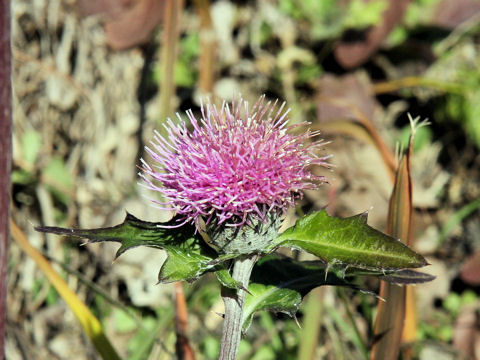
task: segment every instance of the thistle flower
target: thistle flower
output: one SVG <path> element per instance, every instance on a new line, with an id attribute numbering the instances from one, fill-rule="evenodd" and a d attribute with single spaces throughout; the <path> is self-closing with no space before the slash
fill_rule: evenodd
<path id="1" fill-rule="evenodd" d="M 146 147 L 147 152 L 153 160 L 153 166 L 141 159 L 143 173 L 138 173 L 145 181 L 144 185 L 149 189 L 160 192 L 164 197 L 164 201 L 152 200 L 160 209 L 174 209 L 179 217 L 179 226 L 189 222 L 198 226 L 201 217 L 207 225 L 212 222 L 217 225 L 238 226 L 255 219 L 267 222 L 269 214 L 283 212 L 302 196 L 302 190 L 315 189 L 326 181 L 325 177 L 315 175 L 309 170 L 312 165 L 327 166 L 327 156 L 319 157 L 316 153 L 325 144 L 320 141 L 306 143 L 307 139 L 317 136 L 318 132 L 308 130 L 298 136 L 290 132 L 305 123 L 289 126 L 287 116 L 289 110 L 284 111 L 285 103 L 275 112 L 276 103 L 266 103 L 263 95 L 250 110 L 247 102 L 240 98 L 229 104 L 224 102 L 219 110 L 208 102 L 201 106 L 201 120 L 197 119 L 191 110 L 186 112 L 192 127 L 191 132 L 178 114 L 180 124 L 176 125 L 169 119 L 164 126 L 168 134 L 168 140 L 156 132 L 150 147 Z"/>

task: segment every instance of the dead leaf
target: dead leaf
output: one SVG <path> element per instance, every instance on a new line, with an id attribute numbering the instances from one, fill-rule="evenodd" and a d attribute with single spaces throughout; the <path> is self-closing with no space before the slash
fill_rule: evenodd
<path id="1" fill-rule="evenodd" d="M 480 250 L 477 251 L 463 263 L 460 273 L 460 278 L 465 282 L 471 285 L 480 285 Z"/>
<path id="2" fill-rule="evenodd" d="M 104 14 L 110 16 L 112 16 L 123 9 L 131 7 L 137 0 L 78 0 L 77 5 L 79 10 L 82 15 L 87 16 L 99 14 Z"/>
<path id="3" fill-rule="evenodd" d="M 327 73 L 320 78 L 319 93 L 323 96 L 345 99 L 349 103 L 356 107 L 363 115 L 369 119 L 374 119 L 376 111 L 379 107 L 378 103 L 372 95 L 372 85 L 366 73 L 362 72 L 358 72 L 340 77 L 335 76 Z M 325 122 L 330 120 L 347 119 L 357 119 L 358 115 L 349 108 L 345 107 L 341 107 L 328 101 L 323 101 L 320 97 L 317 103 L 317 114 L 321 122 Z"/>
<path id="4" fill-rule="evenodd" d="M 385 143 L 376 129 L 373 121 L 381 110 L 376 100 L 372 95 L 372 86 L 367 76 L 362 73 L 359 72 L 339 77 L 328 75 L 323 76 L 320 82 L 319 90 L 319 94 L 317 98 L 317 115 L 321 122 L 328 122 L 318 127 L 322 131 L 327 131 L 345 134 L 361 139 L 366 139 L 377 148 L 390 172 L 391 178 L 393 180 L 396 163 L 393 154 Z M 349 120 L 359 124 L 348 124 Z"/>
<path id="5" fill-rule="evenodd" d="M 78 4 L 80 10 L 84 15 L 103 14 L 106 19 L 105 25 L 106 41 L 109 46 L 116 50 L 122 50 L 144 43 L 149 39 L 152 32 L 163 19 L 163 12 L 165 1 L 153 0 L 104 0 L 100 1 L 90 0 L 81 0 Z"/>
<path id="6" fill-rule="evenodd" d="M 453 337 L 453 345 L 456 349 L 461 351 L 463 356 L 474 359 L 475 358 L 475 343 L 479 341 L 480 337 L 480 332 L 478 329 L 478 317 L 476 314 L 477 304 L 467 306 L 463 306 L 454 324 Z"/>
<path id="7" fill-rule="evenodd" d="M 444 0 L 437 4 L 433 18 L 433 24 L 437 26 L 452 29 L 475 16 L 480 14 L 480 2 L 477 0 L 458 0 L 454 1 L 448 0 Z"/>
<path id="8" fill-rule="evenodd" d="M 335 57 L 342 67 L 349 69 L 358 66 L 365 62 L 381 45 L 383 41 L 393 29 L 402 19 L 410 0 L 389 0 L 389 5 L 383 14 L 383 19 L 382 23 L 361 32 L 347 33 L 343 39 L 339 42 L 334 50 Z"/>
<path id="9" fill-rule="evenodd" d="M 416 327 L 416 314 L 413 294 L 407 295 L 407 290 L 411 292 L 411 288 L 398 286 L 381 281 L 380 296 L 387 301 L 379 301 L 377 315 L 374 328 L 374 337 L 378 340 L 372 348 L 371 359 L 398 359 L 402 340 L 413 341 L 415 337 Z M 390 201 L 387 224 L 387 232 L 407 245 L 411 246 L 412 234 L 412 183 L 410 171 L 410 160 L 412 155 L 414 130 L 412 130 L 409 146 L 405 154 L 400 161 L 396 173 L 394 186 Z M 405 352 L 403 358 L 410 356 Z"/>

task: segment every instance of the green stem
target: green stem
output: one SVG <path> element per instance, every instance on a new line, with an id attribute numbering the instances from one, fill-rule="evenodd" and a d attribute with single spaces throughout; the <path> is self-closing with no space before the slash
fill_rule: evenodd
<path id="1" fill-rule="evenodd" d="M 225 317 L 222 336 L 219 360 L 235 360 L 237 353 L 241 337 L 243 320 L 243 311 L 246 293 L 243 289 L 238 290 L 234 290 L 222 287 L 222 295 L 225 305 Z M 256 254 L 252 256 L 243 256 L 235 259 L 232 274 L 232 278 L 243 284 L 243 288 L 247 290 L 251 273 L 257 258 Z"/>

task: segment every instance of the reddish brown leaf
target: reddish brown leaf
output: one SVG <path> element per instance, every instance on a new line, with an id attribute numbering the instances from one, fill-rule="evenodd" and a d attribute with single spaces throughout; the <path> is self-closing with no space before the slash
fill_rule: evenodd
<path id="1" fill-rule="evenodd" d="M 362 64 L 377 50 L 393 28 L 402 20 L 410 0 L 390 0 L 388 8 L 384 11 L 382 22 L 371 28 L 360 33 L 353 39 L 341 39 L 334 50 L 334 54 L 338 62 L 345 68 L 352 68 Z"/>
<path id="2" fill-rule="evenodd" d="M 417 337 L 417 315 L 415 289 L 412 287 L 407 286 L 407 287 L 402 288 L 405 292 L 405 312 L 403 324 L 403 330 L 401 340 L 402 344 L 405 345 L 402 352 L 403 358 L 407 360 L 413 357 L 411 345 L 416 341 Z"/>
<path id="3" fill-rule="evenodd" d="M 175 329 L 177 338 L 176 341 L 176 355 L 179 360 L 193 360 L 195 359 L 193 350 L 190 344 L 188 337 L 188 319 L 187 306 L 184 292 L 182 282 L 175 282 L 175 309 L 176 313 L 175 320 Z"/>
<path id="4" fill-rule="evenodd" d="M 461 279 L 465 282 L 472 285 L 480 285 L 480 251 L 477 251 L 463 263 L 460 274 Z"/>
<path id="5" fill-rule="evenodd" d="M 403 156 L 399 164 L 396 175 L 396 179 L 394 189 L 390 201 L 390 205 L 387 224 L 387 233 L 399 239 L 407 245 L 411 246 L 411 232 L 412 210 L 412 186 L 410 172 L 410 165 L 411 147 L 410 145 L 407 154 Z"/>
<path id="6" fill-rule="evenodd" d="M 453 346 L 462 353 L 464 357 L 473 359 L 477 358 L 475 355 L 475 345 L 480 339 L 480 335 L 478 319 L 476 312 L 479 304 L 474 304 L 467 306 L 463 306 L 455 322 L 453 334 Z"/>
<path id="7" fill-rule="evenodd" d="M 78 0 L 77 5 L 79 10 L 82 15 L 87 16 L 99 14 L 103 14 L 109 16 L 115 16 L 115 14 L 129 8 L 136 2 L 139 0 Z"/>
<path id="8" fill-rule="evenodd" d="M 407 308 L 407 288 L 383 282 L 382 281 L 379 295 L 387 301 L 379 301 L 377 317 L 375 322 L 374 335 L 379 341 L 374 344 L 371 355 L 371 359 L 397 359 L 400 351 L 400 346 L 402 342 L 402 337 L 407 338 L 410 342 L 414 339 L 416 327 L 416 315 L 412 295 L 408 295 L 409 301 L 409 307 Z M 410 172 L 410 161 L 412 150 L 413 139 L 411 137 L 409 147 L 406 154 L 402 158 L 397 169 L 394 188 L 390 200 L 389 210 L 387 224 L 387 232 L 394 237 L 398 238 L 406 244 L 411 246 L 412 216 L 412 184 Z M 407 333 L 405 333 L 404 322 L 408 323 Z"/>
<path id="9" fill-rule="evenodd" d="M 99 1 L 91 0 L 81 0 L 78 4 L 80 10 L 84 15 L 103 14 L 106 19 L 105 25 L 106 39 L 107 44 L 114 49 L 119 50 L 126 49 L 144 43 L 149 39 L 152 32 L 163 19 L 163 11 L 165 1 L 155 0 L 103 0 Z"/>
<path id="10" fill-rule="evenodd" d="M 371 119 L 373 119 L 377 110 L 377 102 L 372 96 L 372 87 L 368 79 L 359 73 L 356 73 L 342 77 L 337 77 L 326 75 L 321 79 L 317 104 L 317 113 L 318 117 L 323 124 L 319 126 L 319 130 L 327 132 L 335 132 L 345 134 L 373 144 L 379 151 L 387 167 L 390 171 L 391 178 L 393 182 L 395 168 L 396 166 L 394 156 L 377 131 Z"/>
<path id="11" fill-rule="evenodd" d="M 444 0 L 437 4 L 434 14 L 433 20 L 433 24 L 442 27 L 452 29 L 464 22 L 472 18 L 480 13 L 480 2 L 477 0 L 458 0 L 454 1 L 448 0 Z"/>
<path id="12" fill-rule="evenodd" d="M 161 21 L 163 16 L 164 1 L 154 0 L 139 0 L 130 8 L 126 9 L 120 13 L 113 19 L 107 22 L 105 27 L 107 43 L 113 48 L 118 50 L 128 48 L 146 42 L 149 38 L 151 33 Z"/>
<path id="13" fill-rule="evenodd" d="M 403 288 L 393 284 L 382 282 L 381 287 L 380 296 L 387 301 L 380 301 L 378 307 L 377 317 L 374 330 L 374 343 L 372 348 L 371 355 L 371 360 L 398 359 L 401 341 L 401 337 L 403 329 L 403 323 L 405 316 L 405 312 L 406 294 Z"/>
<path id="14" fill-rule="evenodd" d="M 320 97 L 317 103 L 317 111 L 318 117 L 322 122 L 341 119 L 358 119 L 358 113 L 346 106 L 339 106 L 328 101 L 323 101 L 321 97 L 324 96 L 343 99 L 352 105 L 368 119 L 373 119 L 378 103 L 372 95 L 372 86 L 369 79 L 363 73 L 358 72 L 339 77 L 329 74 L 323 75 L 320 80 L 319 89 Z"/>

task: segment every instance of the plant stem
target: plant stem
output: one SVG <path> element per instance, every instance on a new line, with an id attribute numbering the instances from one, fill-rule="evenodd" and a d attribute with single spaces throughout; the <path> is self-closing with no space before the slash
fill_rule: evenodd
<path id="1" fill-rule="evenodd" d="M 246 293 L 244 289 L 234 290 L 222 287 L 222 295 L 225 305 L 225 316 L 220 351 L 219 360 L 235 360 L 237 353 L 241 337 L 243 318 L 243 310 Z M 234 260 L 234 264 L 232 274 L 233 279 L 242 283 L 244 288 L 247 290 L 252 269 L 257 259 L 257 255 L 240 257 Z"/>
<path id="2" fill-rule="evenodd" d="M 182 282 L 177 282 L 174 284 L 175 290 L 175 308 L 176 312 L 175 321 L 176 343 L 176 353 L 179 360 L 194 360 L 194 354 L 187 335 L 188 331 L 188 323 L 187 306 Z"/>

